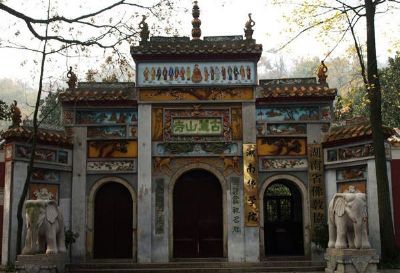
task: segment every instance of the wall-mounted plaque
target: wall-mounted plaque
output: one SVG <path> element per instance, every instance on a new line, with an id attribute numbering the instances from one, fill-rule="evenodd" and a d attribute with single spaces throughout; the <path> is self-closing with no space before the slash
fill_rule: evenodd
<path id="1" fill-rule="evenodd" d="M 171 63 L 139 63 L 137 67 L 137 86 L 165 86 L 188 85 L 252 85 L 256 84 L 256 68 L 254 62 L 175 62 Z"/>

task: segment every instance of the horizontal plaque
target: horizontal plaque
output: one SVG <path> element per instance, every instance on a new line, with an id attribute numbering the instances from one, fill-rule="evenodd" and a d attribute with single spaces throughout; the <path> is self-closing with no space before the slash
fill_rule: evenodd
<path id="1" fill-rule="evenodd" d="M 223 129 L 222 118 L 194 118 L 196 119 L 188 118 L 172 118 L 172 131 L 173 135 L 214 135 L 218 136 L 223 134 Z"/>
<path id="2" fill-rule="evenodd" d="M 137 80 L 138 86 L 162 86 L 185 85 L 252 85 L 256 84 L 256 68 L 254 62 L 175 62 L 173 63 L 139 63 L 138 66 Z"/>

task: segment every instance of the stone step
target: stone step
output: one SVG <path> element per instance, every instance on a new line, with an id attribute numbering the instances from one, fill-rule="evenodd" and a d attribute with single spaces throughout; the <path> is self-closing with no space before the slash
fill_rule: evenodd
<path id="1" fill-rule="evenodd" d="M 247 272 L 245 273 L 264 272 L 324 272 L 325 264 L 321 262 L 303 261 L 264 261 L 257 263 L 241 263 L 219 262 L 181 262 L 141 264 L 122 262 L 115 263 L 102 261 L 96 262 L 95 261 L 77 264 L 67 264 L 67 272 L 72 273 L 91 273 L 95 272 L 110 273 L 134 272 L 137 273 L 170 273 L 174 272 L 187 273 L 238 273 Z"/>

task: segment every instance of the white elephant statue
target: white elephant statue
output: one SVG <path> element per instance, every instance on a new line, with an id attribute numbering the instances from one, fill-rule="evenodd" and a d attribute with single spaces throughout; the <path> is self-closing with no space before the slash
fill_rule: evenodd
<path id="1" fill-rule="evenodd" d="M 328 217 L 329 237 L 328 248 L 354 248 L 358 249 L 363 248 L 363 249 L 370 248 L 370 245 L 367 232 L 367 226 L 368 220 L 367 213 L 366 194 L 358 192 L 348 192 L 344 193 L 339 193 L 335 194 L 329 205 L 328 212 Z"/>
<path id="2" fill-rule="evenodd" d="M 63 216 L 55 201 L 51 200 L 27 200 L 25 203 L 27 233 L 26 234 L 25 245 L 22 251 L 22 255 L 43 254 L 43 253 L 50 254 L 56 254 L 60 252 L 66 252 L 65 241 Z"/>

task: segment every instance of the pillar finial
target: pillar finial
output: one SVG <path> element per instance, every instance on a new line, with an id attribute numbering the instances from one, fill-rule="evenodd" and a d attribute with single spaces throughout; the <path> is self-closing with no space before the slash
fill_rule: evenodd
<path id="1" fill-rule="evenodd" d="M 255 26 L 255 22 L 251 17 L 251 13 L 248 14 L 249 19 L 245 24 L 245 30 L 244 28 L 245 36 L 246 40 L 250 40 L 254 39 L 252 37 L 254 31 L 253 28 L 254 24 Z"/>
<path id="2" fill-rule="evenodd" d="M 327 66 L 325 65 L 323 60 L 322 59 L 321 63 L 317 69 L 317 73 L 318 81 L 320 84 L 325 84 L 327 83 L 326 80 L 328 76 L 326 73 L 328 70 Z"/>
<path id="3" fill-rule="evenodd" d="M 193 15 L 192 24 L 193 28 L 192 29 L 192 39 L 195 40 L 199 40 L 201 36 L 201 31 L 200 27 L 201 25 L 201 21 L 199 18 L 200 14 L 200 10 L 198 5 L 198 1 L 194 1 L 194 3 L 192 11 L 192 17 Z"/>
<path id="4" fill-rule="evenodd" d="M 145 21 L 147 17 L 144 15 L 142 15 L 142 21 L 139 23 L 140 33 L 141 42 L 146 42 L 148 41 L 150 32 L 149 29 L 147 22 L 145 22 Z"/>
<path id="5" fill-rule="evenodd" d="M 72 67 L 71 66 L 67 74 L 68 81 L 67 82 L 69 89 L 73 89 L 76 88 L 77 81 L 77 77 L 75 73 L 72 71 Z"/>

